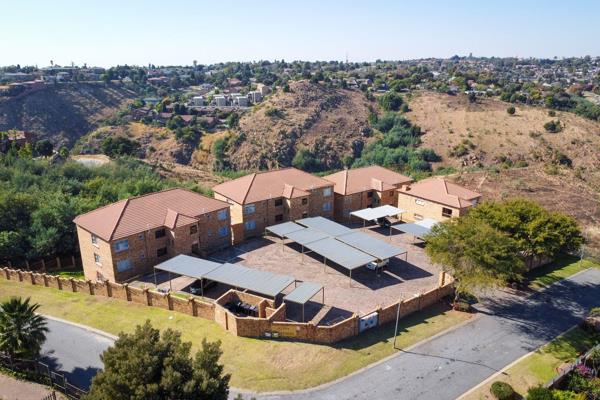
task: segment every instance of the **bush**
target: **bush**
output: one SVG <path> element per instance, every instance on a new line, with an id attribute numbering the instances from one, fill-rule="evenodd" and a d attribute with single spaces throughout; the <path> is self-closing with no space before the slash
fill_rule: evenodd
<path id="1" fill-rule="evenodd" d="M 515 107 L 513 106 L 511 106 L 507 108 L 507 113 L 510 115 L 514 115 L 516 111 Z"/>
<path id="2" fill-rule="evenodd" d="M 526 399 L 529 400 L 554 400 L 554 398 L 552 390 L 541 386 L 537 386 L 539 387 L 534 387 L 529 389 L 527 393 Z"/>
<path id="3" fill-rule="evenodd" d="M 544 124 L 544 127 L 546 131 L 552 133 L 556 133 L 561 132 L 563 128 L 560 121 L 558 120 L 552 120 Z"/>
<path id="4" fill-rule="evenodd" d="M 490 391 L 494 398 L 501 400 L 510 400 L 515 398 L 516 394 L 514 390 L 511 385 L 505 382 L 497 381 L 492 384 Z"/>
<path id="5" fill-rule="evenodd" d="M 570 391 L 555 390 L 552 392 L 553 396 L 553 400 L 586 400 L 585 395 L 586 394 L 581 393 L 577 393 Z"/>

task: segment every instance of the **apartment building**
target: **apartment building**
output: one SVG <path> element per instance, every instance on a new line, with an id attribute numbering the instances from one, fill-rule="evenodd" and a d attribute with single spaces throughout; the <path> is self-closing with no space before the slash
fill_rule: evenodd
<path id="1" fill-rule="evenodd" d="M 342 222 L 350 220 L 350 212 L 370 207 L 375 207 L 383 205 L 389 205 L 396 206 L 398 202 L 398 193 L 397 189 L 412 182 L 411 178 L 385 168 L 376 165 L 353 169 L 348 169 L 329 175 L 323 177 L 334 184 L 334 218 L 338 221 Z"/>
<path id="2" fill-rule="evenodd" d="M 213 190 L 215 198 L 229 203 L 231 207 L 231 219 L 234 243 L 238 243 L 246 238 L 261 235 L 264 231 L 265 227 L 282 222 L 306 217 L 319 216 L 332 218 L 334 205 L 333 183 L 295 168 L 282 169 L 255 173 L 215 186 Z"/>
<path id="3" fill-rule="evenodd" d="M 404 186 L 398 190 L 398 202 L 397 207 L 407 211 L 403 216 L 410 220 L 420 220 L 427 218 L 440 221 L 454 217 L 462 216 L 468 212 L 469 208 L 477 204 L 481 198 L 481 194 L 470 190 L 461 186 L 438 177 L 434 177 Z"/>
<path id="4" fill-rule="evenodd" d="M 202 255 L 231 245 L 229 204 L 182 188 L 174 188 L 120 201 L 78 216 L 73 220 L 76 225 L 85 277 L 90 280 L 109 280 L 115 282 L 122 282 L 139 275 L 151 272 L 154 265 L 178 254 L 195 254 Z"/>

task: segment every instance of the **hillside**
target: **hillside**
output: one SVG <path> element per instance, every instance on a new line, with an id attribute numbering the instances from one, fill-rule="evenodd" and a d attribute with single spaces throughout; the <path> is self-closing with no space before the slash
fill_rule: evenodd
<path id="1" fill-rule="evenodd" d="M 96 128 L 99 121 L 110 116 L 131 99 L 135 97 L 134 93 L 120 86 L 106 86 L 98 84 L 80 84 L 47 86 L 42 89 L 12 98 L 0 98 L 0 130 L 16 129 L 30 131 L 36 134 L 39 139 L 47 138 L 57 145 L 64 145 L 71 146 L 83 135 Z"/>
<path id="2" fill-rule="evenodd" d="M 343 158 L 353 152 L 353 143 L 362 143 L 365 139 L 364 133 L 368 127 L 368 107 L 374 103 L 369 102 L 361 92 L 327 88 L 321 85 L 312 84 L 307 81 L 290 82 L 290 92 L 279 91 L 251 112 L 246 114 L 241 118 L 239 131 L 234 134 L 233 143 L 228 152 L 229 164 L 235 169 L 273 168 L 279 166 L 290 166 L 294 156 L 299 149 L 307 149 L 319 160 L 326 169 L 341 167 Z"/>
<path id="3" fill-rule="evenodd" d="M 557 112 L 554 117 L 549 116 L 548 109 L 517 105 L 515 115 L 509 115 L 506 110 L 509 104 L 498 100 L 481 98 L 474 104 L 469 103 L 466 96 L 456 96 L 427 92 L 421 92 L 410 103 L 411 112 L 407 114 L 408 118 L 421 127 L 425 133 L 423 137 L 423 147 L 431 148 L 443 157 L 442 164 L 457 167 L 470 167 L 500 165 L 515 166 L 542 166 L 555 165 L 570 166 L 570 170 L 596 188 L 600 187 L 600 123 L 588 120 L 568 112 Z M 559 120 L 564 127 L 561 132 L 553 133 L 545 131 L 544 124 L 552 120 Z M 453 149 L 455 154 L 451 155 Z"/>

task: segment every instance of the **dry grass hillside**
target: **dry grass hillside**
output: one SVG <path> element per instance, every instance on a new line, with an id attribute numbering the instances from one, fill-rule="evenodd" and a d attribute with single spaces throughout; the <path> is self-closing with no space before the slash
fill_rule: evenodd
<path id="1" fill-rule="evenodd" d="M 135 97 L 135 93 L 121 86 L 106 86 L 98 84 L 80 84 L 48 86 L 40 90 L 12 98 L 4 98 L 0 100 L 0 130 L 16 129 L 30 131 L 36 134 L 40 138 L 47 138 L 57 145 L 72 145 L 81 137 L 97 127 L 98 121 L 107 118 Z"/>
<path id="2" fill-rule="evenodd" d="M 364 141 L 363 132 L 369 126 L 367 121 L 369 102 L 361 92 L 327 88 L 321 85 L 312 84 L 307 81 L 290 83 L 291 92 L 286 93 L 279 91 L 251 112 L 241 117 L 239 135 L 235 146 L 231 146 L 228 156 L 231 165 L 237 169 L 271 168 L 290 165 L 295 154 L 300 149 L 309 149 L 326 168 L 335 168 L 340 166 L 344 156 L 352 154 L 353 142 Z"/>
<path id="3" fill-rule="evenodd" d="M 478 99 L 477 104 L 470 104 L 465 96 L 450 96 L 443 94 L 424 92 L 416 96 L 410 103 L 412 111 L 406 115 L 424 129 L 423 146 L 431 148 L 443 157 L 443 164 L 457 167 L 466 166 L 488 166 L 506 163 L 514 165 L 543 165 L 569 163 L 562 155 L 566 155 L 572 162 L 572 170 L 595 187 L 600 186 L 600 124 L 566 112 L 557 112 L 555 117 L 549 116 L 547 109 L 517 105 L 515 115 L 509 115 L 506 110 L 509 104 L 493 99 Z M 559 120 L 564 127 L 562 131 L 557 133 L 546 132 L 544 124 L 552 120 Z M 462 148 L 463 156 L 451 155 L 452 149 Z"/>

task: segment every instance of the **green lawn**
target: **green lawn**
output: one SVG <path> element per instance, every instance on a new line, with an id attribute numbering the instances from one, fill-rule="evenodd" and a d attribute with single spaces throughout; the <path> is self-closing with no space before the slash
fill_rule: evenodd
<path id="1" fill-rule="evenodd" d="M 84 279 L 85 279 L 84 273 L 83 270 L 61 270 L 63 271 L 50 272 L 49 274 L 53 275 L 57 275 L 65 278 Z"/>
<path id="2" fill-rule="evenodd" d="M 124 331 L 132 331 L 135 325 L 150 319 L 153 325 L 162 329 L 173 328 L 181 331 L 184 340 L 192 342 L 197 347 L 205 336 L 209 340 L 221 340 L 224 353 L 222 359 L 227 371 L 232 374 L 231 386 L 258 391 L 299 389 L 315 386 L 339 378 L 392 354 L 393 323 L 333 346 L 318 345 L 298 342 L 242 338 L 231 335 L 214 322 L 162 309 L 133 304 L 118 300 L 63 291 L 4 280 L 0 280 L 0 301 L 13 296 L 31 297 L 33 301 L 41 304 L 40 312 L 86 325 L 115 334 Z M 406 347 L 469 319 L 472 315 L 451 311 L 439 304 L 401 321 L 397 346 Z"/>
<path id="3" fill-rule="evenodd" d="M 486 384 L 460 400 L 493 399 L 489 391 L 492 383 L 497 380 L 508 382 L 519 394 L 524 395 L 530 387 L 545 383 L 557 374 L 557 368 L 574 360 L 578 355 L 587 350 L 600 340 L 600 335 L 589 333 L 575 326 L 563 335 L 558 337 L 538 350 L 523 359 Z"/>
<path id="4" fill-rule="evenodd" d="M 600 268 L 600 265 L 589 260 L 580 260 L 579 258 L 565 255 L 564 254 L 548 265 L 535 269 L 526 275 L 527 282 L 530 289 L 537 290 L 548 286 L 555 282 L 568 277 L 576 273 L 589 268 Z"/>

